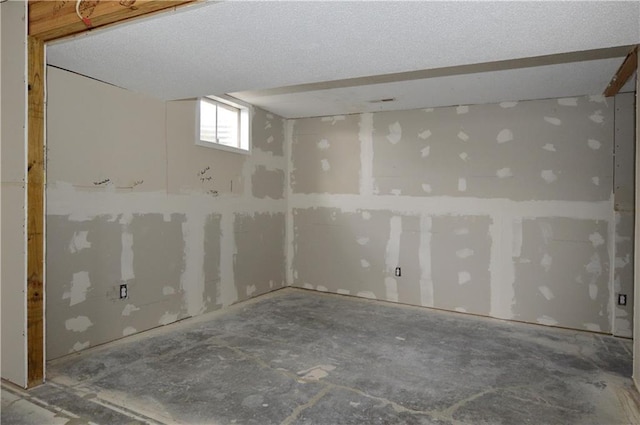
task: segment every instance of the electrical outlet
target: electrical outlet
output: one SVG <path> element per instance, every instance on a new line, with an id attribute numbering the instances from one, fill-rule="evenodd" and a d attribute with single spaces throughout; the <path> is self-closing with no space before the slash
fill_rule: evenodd
<path id="1" fill-rule="evenodd" d="M 395 272 L 395 276 L 397 277 L 401 277 L 401 269 L 400 267 L 396 267 Z"/>
<path id="2" fill-rule="evenodd" d="M 128 296 L 128 289 L 127 284 L 122 284 L 120 285 L 119 294 L 119 298 L 122 299 L 126 299 Z"/>
<path id="3" fill-rule="evenodd" d="M 627 295 L 625 294 L 618 294 L 618 305 L 625 306 L 626 306 L 627 302 Z"/>

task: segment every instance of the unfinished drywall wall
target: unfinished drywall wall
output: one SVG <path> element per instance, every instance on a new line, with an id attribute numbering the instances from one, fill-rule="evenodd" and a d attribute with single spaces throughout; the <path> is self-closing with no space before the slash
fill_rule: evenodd
<path id="1" fill-rule="evenodd" d="M 640 309 L 634 309 L 633 316 L 634 355 L 633 358 L 633 378 L 636 388 L 640 391 Z M 638 203 L 640 203 L 640 197 L 638 193 L 640 189 L 640 149 L 636 149 L 635 154 L 635 165 L 636 169 L 635 176 L 635 188 L 634 192 L 635 196 L 635 204 L 634 218 L 635 222 L 640 222 Z M 635 134 L 635 147 L 640 146 L 640 72 L 636 72 L 635 114 L 636 129 Z M 634 289 L 636 288 L 636 283 L 640 281 L 640 250 L 636 249 L 633 256 L 634 260 Z M 640 230 L 639 226 L 635 226 L 633 239 L 636 247 L 640 245 Z M 634 304 L 640 306 L 640 290 L 634 290 Z M 638 62 L 636 70 L 640 69 L 640 54 L 636 57 Z"/>
<path id="2" fill-rule="evenodd" d="M 249 156 L 195 145 L 195 100 L 163 102 L 54 68 L 48 68 L 48 97 L 47 280 L 47 358 L 51 359 L 95 345 L 220 308 L 283 286 L 285 282 L 284 220 L 286 209 L 284 191 L 285 160 L 283 155 L 284 127 L 282 118 L 257 110 L 252 124 L 253 150 Z M 121 284 L 127 284 L 128 298 L 120 299 Z M 254 188 L 255 174 L 261 177 Z"/>
<path id="3" fill-rule="evenodd" d="M 613 269 L 616 241 L 629 236 L 629 226 L 622 222 L 616 229 L 613 199 L 614 100 L 598 96 L 585 97 L 502 103 L 291 120 L 287 122 L 287 144 L 289 155 L 289 217 L 288 248 L 289 280 L 295 286 L 523 321 L 605 332 L 614 331 Z M 628 113 L 629 105 L 621 101 L 619 105 Z"/>
<path id="4" fill-rule="evenodd" d="M 615 96 L 615 137 L 614 188 L 615 234 L 614 289 L 614 300 L 615 317 L 613 333 L 618 336 L 627 337 L 633 337 L 634 285 L 633 277 L 634 273 L 634 243 L 633 243 L 635 204 L 634 184 L 635 180 L 635 93 L 623 93 Z M 619 304 L 619 295 L 624 297 L 625 305 Z"/>
<path id="5" fill-rule="evenodd" d="M 1 296 L 2 323 L 1 336 L 2 377 L 22 387 L 26 387 L 27 371 L 26 334 L 26 250 L 25 227 L 25 187 L 26 165 L 25 157 L 26 91 L 26 2 L 2 2 L 0 6 L 0 61 L 2 68 L 0 90 L 2 94 L 0 107 L 1 135 L 1 222 L 2 233 Z"/>

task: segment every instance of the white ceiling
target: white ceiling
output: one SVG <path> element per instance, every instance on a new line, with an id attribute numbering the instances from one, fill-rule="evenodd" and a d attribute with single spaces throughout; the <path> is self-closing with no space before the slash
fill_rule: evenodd
<path id="1" fill-rule="evenodd" d="M 49 64 L 135 91 L 163 99 L 178 99 L 210 94 L 230 93 L 286 117 L 327 115 L 380 110 L 413 108 L 581 95 L 601 93 L 623 60 L 628 49 L 616 47 L 640 43 L 640 2 L 328 2 L 256 2 L 232 1 L 191 6 L 143 20 L 106 29 L 49 46 L 47 54 Z M 392 103 L 370 103 L 383 98 L 396 98 Z M 521 59 L 542 56 L 534 61 Z"/>

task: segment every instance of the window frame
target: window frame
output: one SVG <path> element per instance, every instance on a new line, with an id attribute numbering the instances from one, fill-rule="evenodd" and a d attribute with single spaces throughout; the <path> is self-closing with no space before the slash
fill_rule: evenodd
<path id="1" fill-rule="evenodd" d="M 195 125 L 196 129 L 195 136 L 195 144 L 199 146 L 248 155 L 251 154 L 252 147 L 251 138 L 251 124 L 253 113 L 253 109 L 251 105 L 229 96 L 204 96 L 196 98 L 196 103 L 195 110 L 196 114 Z M 217 141 L 215 142 L 200 139 L 201 129 L 201 102 L 206 102 L 211 103 L 226 109 L 233 109 L 238 110 L 238 146 L 231 146 L 223 144 Z"/>

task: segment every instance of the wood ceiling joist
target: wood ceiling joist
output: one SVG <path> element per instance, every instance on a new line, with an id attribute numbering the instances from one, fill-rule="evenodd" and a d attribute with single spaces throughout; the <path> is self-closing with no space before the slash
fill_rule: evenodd
<path id="1" fill-rule="evenodd" d="M 123 21 L 136 17 L 196 2 L 196 0 L 184 0 L 180 1 L 166 0 L 82 0 L 79 5 L 80 14 L 86 21 L 81 20 L 76 11 L 76 0 L 59 0 L 55 1 L 41 0 L 29 1 L 29 35 L 40 39 L 45 42 L 80 33 L 87 30 Z"/>
<path id="2" fill-rule="evenodd" d="M 619 68 L 607 87 L 604 92 L 605 97 L 615 96 L 633 74 L 637 67 L 637 62 L 638 46 L 635 46 L 629 53 L 622 64 Z"/>
<path id="3" fill-rule="evenodd" d="M 43 383 L 45 375 L 44 358 L 44 268 L 45 264 L 44 251 L 45 236 L 44 232 L 46 165 L 45 152 L 45 46 L 47 42 L 77 34 L 96 28 L 200 1 L 196 0 L 173 1 L 169 0 L 98 0 L 92 1 L 82 0 L 79 6 L 80 14 L 84 21 L 76 13 L 76 0 L 38 1 L 30 1 L 28 5 L 28 90 L 27 179 L 27 212 L 26 216 L 27 240 L 27 387 L 33 387 Z"/>

